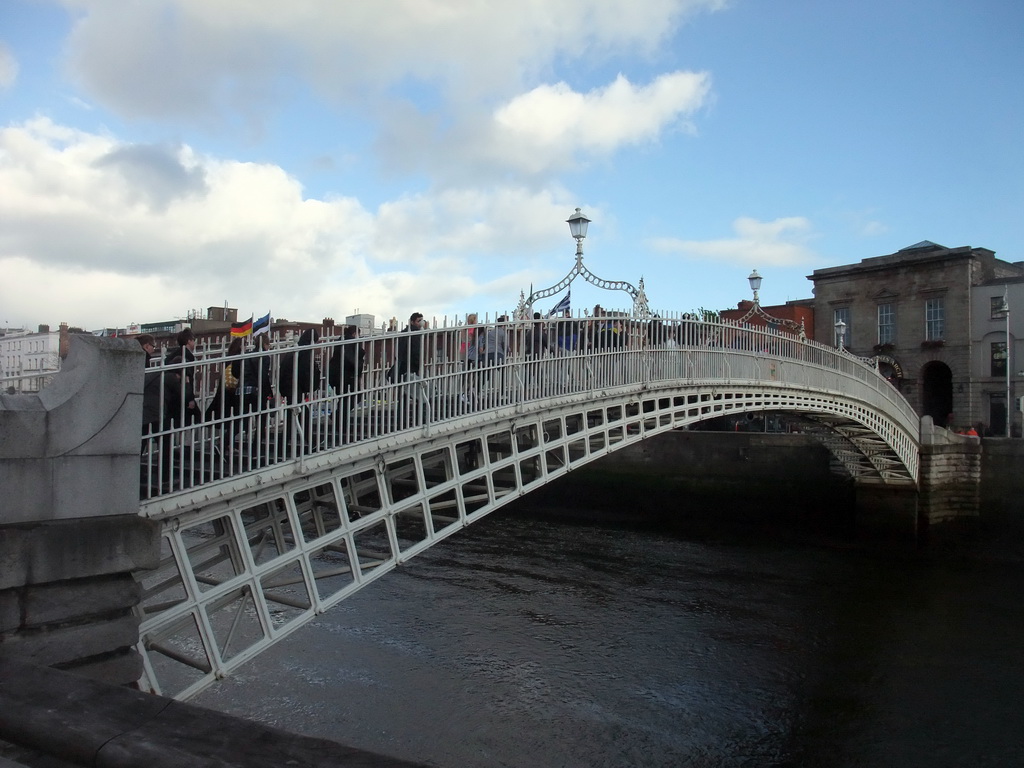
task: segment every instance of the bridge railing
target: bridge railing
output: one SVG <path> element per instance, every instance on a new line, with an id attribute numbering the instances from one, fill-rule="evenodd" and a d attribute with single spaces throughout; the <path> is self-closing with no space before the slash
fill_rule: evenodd
<path id="1" fill-rule="evenodd" d="M 395 332 L 354 339 L 327 338 L 300 345 L 227 354 L 225 350 L 201 352 L 195 360 L 153 366 L 146 373 L 140 492 L 143 501 L 262 470 L 273 465 L 411 430 L 425 430 L 460 419 L 484 418 L 496 409 L 519 408 L 532 401 L 585 397 L 602 390 L 656 388 L 680 381 L 758 382 L 765 385 L 798 386 L 836 394 L 856 388 L 856 396 L 894 415 L 908 431 L 916 428 L 917 416 L 896 389 L 869 362 L 842 351 L 772 329 L 668 317 L 642 321 L 622 316 L 497 322 L 475 325 L 453 325 L 412 332 Z"/>

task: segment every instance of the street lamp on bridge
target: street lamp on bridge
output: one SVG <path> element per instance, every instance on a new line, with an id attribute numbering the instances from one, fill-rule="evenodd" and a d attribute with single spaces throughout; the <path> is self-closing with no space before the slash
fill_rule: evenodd
<path id="1" fill-rule="evenodd" d="M 836 321 L 834 326 L 836 337 L 836 347 L 841 350 L 845 348 L 845 336 L 847 325 L 842 319 Z"/>
<path id="2" fill-rule="evenodd" d="M 592 285 L 605 290 L 620 290 L 626 292 L 633 301 L 633 316 L 637 318 L 648 319 L 651 315 L 646 296 L 642 276 L 637 287 L 626 281 L 613 281 L 600 278 L 589 271 L 583 263 L 583 251 L 582 242 L 587 234 L 587 229 L 591 220 L 582 213 L 581 209 L 577 207 L 574 214 L 567 219 L 571 235 L 576 241 L 575 263 L 569 273 L 559 282 L 545 289 L 535 291 L 531 288 L 529 296 L 521 293 L 519 303 L 515 311 L 515 318 L 520 319 L 528 319 L 532 317 L 535 305 L 539 300 L 556 295 L 569 288 L 574 279 L 579 276 Z"/>
<path id="3" fill-rule="evenodd" d="M 578 260 L 582 260 L 583 253 L 582 242 L 587 233 L 587 227 L 591 220 L 581 213 L 581 209 L 577 207 L 574 214 L 567 221 L 572 237 L 576 240 L 577 246 L 576 255 Z"/>
<path id="4" fill-rule="evenodd" d="M 755 268 L 748 277 L 749 284 L 753 294 L 753 301 L 754 305 L 759 305 L 759 298 L 758 294 L 761 284 L 762 278 Z"/>
<path id="5" fill-rule="evenodd" d="M 737 325 L 743 325 L 753 318 L 758 317 L 770 328 L 784 328 L 788 331 L 797 335 L 804 340 L 806 336 L 803 320 L 798 323 L 792 320 L 775 317 L 767 313 L 759 304 L 759 291 L 763 277 L 754 269 L 747 278 L 753 294 L 753 302 L 747 312 L 741 317 L 734 321 Z"/>

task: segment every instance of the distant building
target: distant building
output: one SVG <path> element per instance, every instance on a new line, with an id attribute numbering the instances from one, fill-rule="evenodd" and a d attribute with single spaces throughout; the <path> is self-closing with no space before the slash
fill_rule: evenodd
<path id="1" fill-rule="evenodd" d="M 1024 276 L 993 279 L 972 288 L 971 329 L 971 393 L 978 406 L 979 420 L 988 425 L 991 432 L 997 435 L 1005 434 L 1006 407 L 1009 402 L 1013 436 L 1021 436 L 1021 413 L 1020 402 L 1024 395 Z M 1007 322 L 1009 322 L 1009 346 L 1007 346 Z M 1009 310 L 1009 318 L 1004 312 L 1004 301 Z M 1010 391 L 1008 400 L 1007 389 L 1008 381 Z"/>
<path id="2" fill-rule="evenodd" d="M 740 322 L 757 327 L 771 327 L 791 333 L 799 333 L 798 329 L 802 327 L 806 338 L 814 338 L 814 329 L 815 317 L 813 299 L 789 301 L 782 305 L 764 306 L 760 305 L 755 309 L 754 303 L 748 299 L 739 301 L 736 309 L 723 310 L 719 312 L 721 319 L 733 322 Z"/>
<path id="3" fill-rule="evenodd" d="M 226 307 L 210 307 L 204 312 L 191 310 L 185 318 L 151 322 L 133 323 L 128 326 L 131 335 L 146 333 L 153 335 L 159 348 L 166 349 L 175 345 L 177 334 L 185 328 L 191 328 L 197 339 L 197 353 L 220 354 L 230 344 L 232 324 L 238 322 L 238 309 Z M 333 318 L 327 317 L 318 322 L 302 321 L 292 321 L 285 318 L 272 318 L 269 333 L 272 345 L 277 346 L 293 344 L 304 330 L 315 329 L 321 337 L 328 338 L 342 335 L 342 326 L 336 325 Z M 380 332 L 374 326 L 374 315 L 360 314 L 346 317 L 346 325 L 358 325 L 364 337 Z"/>
<path id="4" fill-rule="evenodd" d="M 49 325 L 40 325 L 37 332 L 7 329 L 0 338 L 0 378 L 3 392 L 15 392 L 20 393 L 37 392 L 46 384 L 47 375 L 60 369 L 61 359 L 67 354 L 68 336 L 69 330 L 67 324 L 62 323 L 57 331 L 51 331 Z"/>
<path id="5" fill-rule="evenodd" d="M 345 324 L 358 327 L 362 336 L 368 336 L 382 332 L 375 326 L 375 316 L 371 314 L 356 314 L 345 317 Z"/>

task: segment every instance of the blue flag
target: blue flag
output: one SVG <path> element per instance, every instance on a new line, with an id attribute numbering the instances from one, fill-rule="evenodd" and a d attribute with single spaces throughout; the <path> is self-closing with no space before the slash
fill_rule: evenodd
<path id="1" fill-rule="evenodd" d="M 268 311 L 268 314 L 254 321 L 252 325 L 252 334 L 254 337 L 264 333 L 269 333 L 270 327 L 270 314 Z"/>
<path id="2" fill-rule="evenodd" d="M 571 305 L 570 299 L 571 293 L 571 289 L 552 309 L 550 313 L 552 315 L 568 311 L 570 311 Z"/>

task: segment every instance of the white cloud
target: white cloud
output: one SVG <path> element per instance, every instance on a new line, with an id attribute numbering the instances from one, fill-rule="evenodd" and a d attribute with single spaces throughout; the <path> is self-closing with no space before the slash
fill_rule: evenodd
<path id="1" fill-rule="evenodd" d="M 788 217 L 766 222 L 747 217 L 740 217 L 733 222 L 735 236 L 727 239 L 707 241 L 690 241 L 667 238 L 651 239 L 648 244 L 656 250 L 679 255 L 695 260 L 742 264 L 754 266 L 791 266 L 814 263 L 816 256 L 806 243 L 810 236 L 812 228 L 809 221 L 802 217 Z"/>
<path id="2" fill-rule="evenodd" d="M 189 310 L 222 305 L 225 299 L 243 313 L 268 311 L 294 319 L 340 318 L 356 309 L 386 318 L 416 309 L 431 314 L 461 310 L 466 298 L 508 309 L 539 270 L 517 254 L 536 254 L 551 242 L 560 242 L 567 204 L 556 199 L 561 191 L 507 187 L 449 190 L 433 195 L 408 196 L 368 212 L 358 200 L 346 196 L 323 200 L 304 198 L 301 185 L 278 166 L 202 157 L 186 146 L 124 144 L 111 137 L 81 132 L 42 118 L 0 130 L 0 189 L 0 304 L 11 323 L 66 322 L 91 327 L 182 316 Z M 61 318 L 39 317 L 43 309 L 59 308 Z M 486 222 L 508 222 L 508 230 L 497 232 Z"/>
<path id="3" fill-rule="evenodd" d="M 67 69 L 88 98 L 126 118 L 174 122 L 259 140 L 269 118 L 296 105 L 293 94 L 311 91 L 335 108 L 325 119 L 374 121 L 376 154 L 390 172 L 431 174 L 440 184 L 460 185 L 489 175 L 492 182 L 510 172 L 533 175 L 611 153 L 623 146 L 658 140 L 667 129 L 689 129 L 686 119 L 704 104 L 711 80 L 706 73 L 672 72 L 639 87 L 622 75 L 605 87 L 580 93 L 564 82 L 545 84 L 555 68 L 572 62 L 623 55 L 653 58 L 661 46 L 692 14 L 725 8 L 725 0 L 612 0 L 596 4 L 582 0 L 522 0 L 513 10 L 496 0 L 395 0 L 385 3 L 297 0 L 285 3 L 256 0 L 149 0 L 72 0 L 79 15 L 68 42 Z"/>
<path id="4" fill-rule="evenodd" d="M 557 61 L 578 59 L 595 53 L 634 52 L 649 54 L 692 14 L 725 8 L 726 0 L 609 0 L 597 4 L 583 0 L 522 0 L 513 6 L 498 0 L 393 0 L 389 2 L 336 2 L 332 0 L 148 0 L 74 0 L 69 3 L 79 14 L 71 41 L 69 63 L 82 84 L 98 98 L 127 116 L 180 116 L 202 120 L 216 112 L 225 99 L 232 109 L 262 111 L 272 104 L 289 78 L 305 79 L 321 92 L 340 98 L 357 98 L 411 82 L 436 88 L 445 99 L 473 101 L 486 93 L 514 93 L 538 79 Z"/>
<path id="5" fill-rule="evenodd" d="M 19 69 L 18 63 L 8 45 L 0 40 L 0 89 L 6 89 L 12 87 L 16 81 Z"/>
<path id="6" fill-rule="evenodd" d="M 710 89 L 710 76 L 705 73 L 676 72 L 660 76 L 646 87 L 636 87 L 620 74 L 611 85 L 586 94 L 576 93 L 565 82 L 552 86 L 542 86 L 514 99 L 497 110 L 494 116 L 496 135 L 493 145 L 500 150 L 503 157 L 528 170 L 537 171 L 572 159 L 579 151 L 607 155 L 623 146 L 654 140 L 666 129 L 701 108 Z"/>

